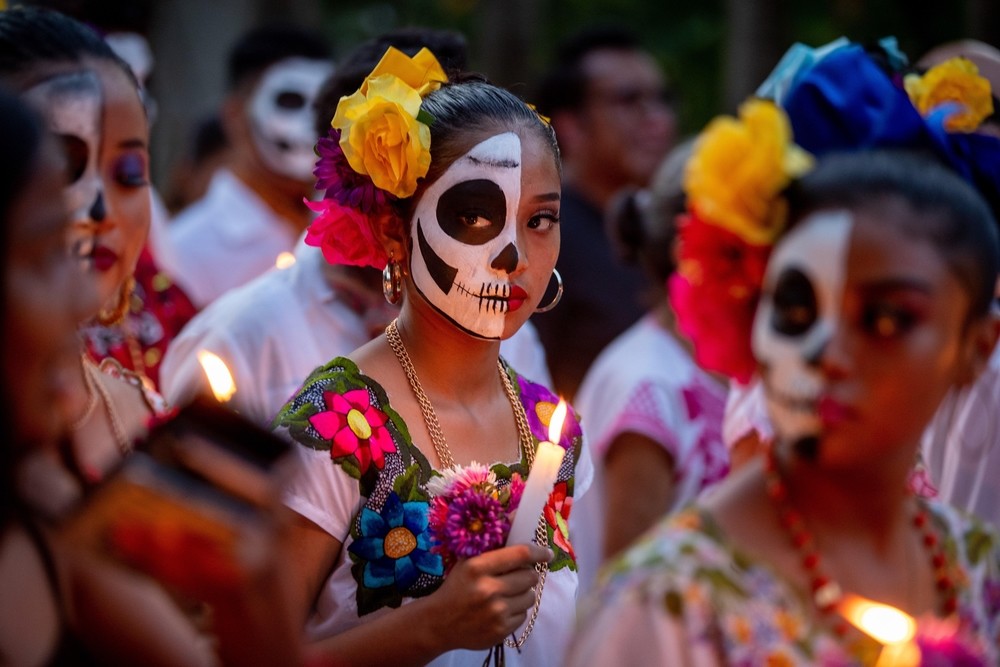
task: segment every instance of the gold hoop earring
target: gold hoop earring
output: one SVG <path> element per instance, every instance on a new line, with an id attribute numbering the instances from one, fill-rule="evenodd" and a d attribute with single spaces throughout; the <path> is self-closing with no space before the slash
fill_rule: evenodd
<path id="1" fill-rule="evenodd" d="M 402 271 L 399 263 L 395 262 L 390 255 L 390 258 L 382 272 L 382 284 L 384 297 L 389 304 L 394 305 L 400 302 L 402 291 Z"/>
<path id="2" fill-rule="evenodd" d="M 119 301 L 113 309 L 101 309 L 97 315 L 97 320 L 100 325 L 108 327 L 116 326 L 122 323 L 130 308 L 135 282 L 134 277 L 130 276 L 122 285 L 119 295 Z"/>
<path id="3" fill-rule="evenodd" d="M 559 272 L 554 267 L 553 274 L 557 283 L 557 290 L 555 296 L 549 304 L 535 309 L 535 313 L 544 313 L 551 310 L 560 302 L 564 290 L 563 281 Z"/>

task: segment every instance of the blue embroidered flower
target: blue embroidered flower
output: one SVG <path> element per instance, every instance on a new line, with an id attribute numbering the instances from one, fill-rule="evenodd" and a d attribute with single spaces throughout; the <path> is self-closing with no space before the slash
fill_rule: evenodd
<path id="1" fill-rule="evenodd" d="M 360 516 L 360 535 L 348 548 L 350 553 L 365 561 L 363 577 L 364 586 L 371 588 L 382 588 L 394 585 L 401 591 L 405 591 L 414 584 L 421 572 L 434 576 L 442 576 L 444 571 L 442 557 L 431 552 L 431 543 L 428 531 L 428 503 L 424 501 L 402 502 L 396 493 L 392 491 L 387 498 L 380 513 L 364 506 Z"/>

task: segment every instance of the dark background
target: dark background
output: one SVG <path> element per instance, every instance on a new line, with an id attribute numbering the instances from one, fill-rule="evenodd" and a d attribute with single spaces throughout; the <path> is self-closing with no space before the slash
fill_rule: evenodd
<path id="1" fill-rule="evenodd" d="M 36 4 L 54 5 L 108 28 L 132 28 L 148 35 L 157 61 L 150 87 L 161 110 L 153 136 L 154 177 L 159 183 L 187 142 L 192 122 L 213 110 L 223 95 L 223 64 L 227 50 L 241 32 L 262 21 L 297 20 L 324 31 L 339 57 L 362 40 L 391 28 L 415 24 L 456 29 L 469 39 L 472 67 L 525 95 L 552 55 L 558 40 L 580 28 L 597 23 L 612 23 L 634 29 L 663 66 L 677 94 L 683 132 L 694 132 L 716 113 L 729 112 L 762 81 L 784 51 L 796 40 L 817 46 L 843 35 L 857 41 L 872 41 L 891 34 L 897 37 L 903 50 L 915 59 L 934 45 L 967 36 L 1000 46 L 1000 0 L 354 0 L 45 0 Z"/>

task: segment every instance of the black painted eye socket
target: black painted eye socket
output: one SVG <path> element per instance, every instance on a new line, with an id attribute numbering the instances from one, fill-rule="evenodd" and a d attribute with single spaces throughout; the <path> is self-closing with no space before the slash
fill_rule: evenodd
<path id="1" fill-rule="evenodd" d="M 283 109 L 294 110 L 303 108 L 306 103 L 306 99 L 301 93 L 290 91 L 282 91 L 277 96 L 275 100 L 276 106 Z"/>
<path id="2" fill-rule="evenodd" d="M 482 245 L 496 238 L 504 229 L 506 217 L 506 201 L 503 191 L 497 183 L 484 179 L 479 179 L 457 183 L 442 194 L 438 202 L 436 213 L 438 222 L 445 233 L 455 240 L 468 245 Z"/>
<path id="3" fill-rule="evenodd" d="M 797 268 L 788 268 L 781 273 L 777 280 L 772 298 L 773 306 L 771 325 L 778 333 L 792 337 L 800 336 L 812 328 L 818 318 L 818 310 L 815 290 L 809 278 Z"/>
<path id="4" fill-rule="evenodd" d="M 64 134 L 59 136 L 62 143 L 66 162 L 65 166 L 68 184 L 72 185 L 80 179 L 86 170 L 89 154 L 87 143 L 77 136 Z"/>

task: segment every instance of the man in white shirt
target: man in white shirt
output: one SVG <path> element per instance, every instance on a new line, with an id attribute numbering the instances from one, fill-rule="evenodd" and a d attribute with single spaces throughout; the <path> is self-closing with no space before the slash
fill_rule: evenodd
<path id="1" fill-rule="evenodd" d="M 313 100 L 332 69 L 326 43 L 318 34 L 288 26 L 272 26 L 251 31 L 238 42 L 229 58 L 229 92 L 222 108 L 223 125 L 231 147 L 228 168 L 221 168 L 213 178 L 205 196 L 180 213 L 169 227 L 167 270 L 200 309 L 225 292 L 244 283 L 273 267 L 279 254 L 293 250 L 295 242 L 310 220 L 310 213 L 301 201 L 313 195 L 314 136 Z"/>
<path id="2" fill-rule="evenodd" d="M 377 270 L 328 265 L 319 249 L 300 243 L 296 249 L 296 264 L 284 270 L 275 269 L 241 287 L 228 292 L 193 319 L 172 343 L 160 367 L 161 389 L 169 404 L 182 405 L 198 393 L 209 393 L 208 385 L 196 354 L 203 349 L 220 356 L 232 373 L 237 390 L 229 404 L 245 417 L 266 426 L 312 371 L 335 357 L 347 355 L 381 333 L 398 310 L 385 302 L 379 287 L 366 278 L 366 271 L 378 278 Z M 501 354 L 515 369 L 532 381 L 547 385 L 551 382 L 537 334 L 529 322 L 514 336 L 501 344 Z"/>

